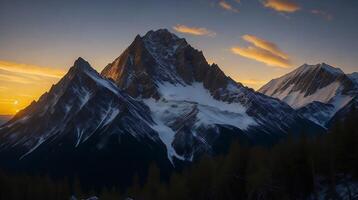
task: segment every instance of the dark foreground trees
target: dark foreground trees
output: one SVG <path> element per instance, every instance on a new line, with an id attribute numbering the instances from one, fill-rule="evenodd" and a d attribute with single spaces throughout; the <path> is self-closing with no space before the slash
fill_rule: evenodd
<path id="1" fill-rule="evenodd" d="M 72 195 L 83 198 L 95 195 L 102 199 L 125 199 L 129 197 L 135 199 L 168 199 L 173 200 L 182 199 L 316 199 L 323 196 L 328 199 L 339 199 L 344 191 L 345 199 L 353 199 L 358 197 L 358 189 L 352 186 L 358 187 L 358 117 L 356 109 L 352 109 L 348 117 L 335 125 L 327 134 L 313 138 L 303 136 L 299 138 L 288 138 L 272 147 L 263 147 L 242 145 L 238 142 L 234 142 L 228 154 L 212 158 L 206 157 L 179 173 L 174 173 L 168 181 L 162 181 L 160 177 L 160 170 L 153 164 L 148 170 L 148 177 L 143 185 L 137 176 L 133 177 L 132 186 L 125 189 L 115 187 L 90 190 L 82 188 L 78 180 L 58 179 L 54 181 L 47 177 L 31 177 L 24 175 L 9 176 L 5 173 L 0 173 L 0 199 L 68 199 Z"/>

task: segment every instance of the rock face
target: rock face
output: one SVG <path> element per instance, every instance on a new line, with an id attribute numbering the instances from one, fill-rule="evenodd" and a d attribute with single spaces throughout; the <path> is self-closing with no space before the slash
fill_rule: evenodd
<path id="1" fill-rule="evenodd" d="M 287 74 L 279 78 L 272 80 L 261 88 L 260 87 L 259 92 L 279 99 L 287 103 L 294 108 L 299 110 L 300 113 L 309 119 L 322 126 L 326 126 L 326 124 L 333 116 L 336 112 L 342 108 L 355 97 L 357 96 L 358 92 L 357 88 L 351 78 L 342 72 L 339 68 L 335 68 L 324 63 L 320 64 L 314 65 L 308 65 L 306 64 Z"/>
<path id="2" fill-rule="evenodd" d="M 150 31 L 143 37 L 137 36 L 131 45 L 112 63 L 105 67 L 101 74 L 106 77 L 112 79 L 122 89 L 128 92 L 131 96 L 136 97 L 140 96 L 145 98 L 152 97 L 157 99 L 161 96 L 158 92 L 158 84 L 167 82 L 173 84 L 187 85 L 196 82 L 202 82 L 206 88 L 213 94 L 219 89 L 223 88 L 227 85 L 228 79 L 216 64 L 210 66 L 204 58 L 203 53 L 193 48 L 184 40 L 164 29 L 156 31 Z"/>
<path id="3" fill-rule="evenodd" d="M 120 181 L 124 184 L 129 183 L 133 174 L 137 173 L 143 177 L 152 161 L 159 166 L 164 175 L 169 173 L 172 169 L 200 158 L 203 154 L 214 155 L 226 152 L 232 141 L 239 139 L 248 144 L 271 144 L 288 135 L 298 135 L 302 133 L 319 134 L 324 131 L 321 127 L 303 117 L 288 105 L 281 101 L 256 92 L 234 81 L 223 73 L 217 65 L 209 65 L 201 52 L 193 48 L 184 40 L 165 30 L 149 31 L 144 37 L 137 36 L 132 44 L 114 61 L 105 68 L 100 75 L 83 59 L 79 58 L 64 77 L 37 101 L 33 103 L 0 128 L 0 165 L 15 170 L 46 170 L 56 174 L 76 174 L 88 182 Z"/>

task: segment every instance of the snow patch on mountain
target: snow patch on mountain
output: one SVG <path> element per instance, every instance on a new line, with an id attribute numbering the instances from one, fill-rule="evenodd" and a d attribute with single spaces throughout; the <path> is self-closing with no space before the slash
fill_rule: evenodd
<path id="1" fill-rule="evenodd" d="M 208 126 L 214 124 L 226 125 L 230 125 L 238 128 L 242 130 L 247 130 L 248 127 L 251 126 L 257 125 L 256 121 L 252 118 L 246 115 L 246 114 L 222 110 L 219 108 L 199 104 L 198 107 L 199 111 L 197 115 L 198 122 L 195 124 L 199 125 L 197 126 L 204 125 Z"/>
<path id="2" fill-rule="evenodd" d="M 311 95 L 305 96 L 305 92 L 298 91 L 292 92 L 291 92 L 293 85 L 292 85 L 285 90 L 275 94 L 271 96 L 277 98 L 278 98 L 284 101 L 296 109 L 300 108 L 314 101 L 322 102 L 323 103 L 328 103 L 332 98 L 336 96 L 340 89 L 341 85 L 339 82 L 333 82 L 325 87 L 318 89 L 315 93 Z M 337 101 L 337 103 L 335 104 L 337 104 L 341 101 Z M 344 100 L 344 97 L 340 97 L 343 98 Z M 352 97 L 347 97 L 350 98 Z"/>
<path id="3" fill-rule="evenodd" d="M 174 140 L 175 136 L 175 132 L 167 125 L 165 124 L 167 123 L 171 120 L 177 116 L 170 115 L 169 112 L 168 106 L 171 106 L 162 101 L 157 101 L 153 99 L 146 99 L 142 101 L 150 108 L 153 120 L 156 123 L 150 126 L 158 133 L 161 140 L 165 145 L 167 149 L 168 158 L 173 164 L 173 158 L 174 156 L 178 158 L 179 159 L 184 160 L 186 159 L 177 154 L 172 144 Z M 177 114 L 180 112 L 174 112 Z"/>
<path id="4" fill-rule="evenodd" d="M 246 114 L 246 108 L 241 105 L 242 104 L 236 103 L 229 103 L 221 101 L 214 99 L 208 90 L 204 88 L 203 84 L 197 82 L 190 85 L 185 85 L 175 84 L 177 85 L 167 83 L 159 84 L 159 91 L 163 98 L 167 100 L 173 100 L 182 101 L 195 102 L 204 105 L 212 107 L 216 107 L 218 110 L 223 111 L 233 112 L 242 114 Z"/>
<path id="5" fill-rule="evenodd" d="M 204 143 L 206 143 L 205 139 L 202 138 L 195 132 L 202 127 L 206 127 L 206 128 L 217 125 L 227 125 L 235 127 L 245 131 L 249 126 L 253 126 L 257 125 L 256 121 L 240 110 L 240 112 L 229 111 L 228 107 L 221 109 L 212 105 L 203 105 L 197 102 L 190 101 L 186 98 L 179 100 L 170 100 L 163 98 L 158 100 L 150 99 L 144 99 L 143 102 L 150 108 L 155 124 L 150 127 L 157 131 L 162 142 L 166 145 L 169 159 L 172 163 L 172 158 L 175 157 L 182 160 L 186 160 L 185 158 L 177 154 L 172 145 L 175 138 L 176 132 L 172 127 L 179 124 L 176 124 L 178 119 L 184 119 L 188 116 L 195 116 L 190 119 L 193 124 L 192 128 L 193 136 L 195 137 Z M 180 126 L 176 129 L 180 130 Z"/>
<path id="6" fill-rule="evenodd" d="M 213 98 L 208 90 L 204 88 L 202 83 L 194 83 L 190 85 L 164 83 L 160 83 L 158 88 L 161 95 L 160 100 L 148 99 L 143 99 L 143 102 L 150 108 L 155 124 L 151 127 L 157 131 L 162 142 L 166 145 L 169 159 L 172 163 L 172 157 L 176 157 L 182 160 L 186 159 L 178 155 L 172 145 L 175 138 L 176 132 L 175 130 L 180 130 L 180 126 L 175 129 L 173 127 L 177 126 L 178 120 L 188 120 L 194 125 L 191 127 L 194 138 L 195 137 L 204 143 L 207 142 L 195 132 L 202 127 L 206 127 L 206 128 L 217 125 L 227 125 L 236 127 L 242 130 L 247 130 L 249 126 L 254 126 L 258 125 L 254 119 L 246 114 L 246 109 L 239 103 L 229 103 L 217 100 Z"/>

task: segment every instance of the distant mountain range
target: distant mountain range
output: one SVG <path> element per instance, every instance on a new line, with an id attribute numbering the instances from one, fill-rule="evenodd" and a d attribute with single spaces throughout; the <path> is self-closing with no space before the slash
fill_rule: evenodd
<path id="1" fill-rule="evenodd" d="M 355 102 L 357 102 L 358 86 L 358 73 L 346 74 L 341 70 L 323 63 L 315 65 L 303 65 L 295 70 L 279 78 L 272 80 L 261 88 L 258 91 L 266 95 L 277 98 L 285 102 L 295 109 L 306 118 L 324 127 L 328 127 L 334 115 L 342 109 L 347 110 L 346 106 L 351 105 Z"/>
<path id="2" fill-rule="evenodd" d="M 272 81 L 257 92 L 236 82 L 229 77 L 215 64 L 208 64 L 202 52 L 195 49 L 182 39 L 164 29 L 150 31 L 143 36 L 136 36 L 131 45 L 99 74 L 83 58 L 78 58 L 65 76 L 36 102 L 21 111 L 0 128 L 0 166 L 14 170 L 40 170 L 58 174 L 73 174 L 90 182 L 115 181 L 125 184 L 131 181 L 132 174 L 136 173 L 143 177 L 150 163 L 155 162 L 161 169 L 164 175 L 173 170 L 198 159 L 204 155 L 216 155 L 226 152 L 231 142 L 238 139 L 247 144 L 270 145 L 289 135 L 297 136 L 303 133 L 312 135 L 325 133 L 324 124 L 354 99 L 356 95 L 353 82 L 356 75 L 347 76 L 339 70 L 324 64 L 313 66 L 305 65 L 285 76 Z M 320 81 L 313 76 L 313 72 L 319 75 Z M 321 112 L 325 112 L 321 120 Z"/>

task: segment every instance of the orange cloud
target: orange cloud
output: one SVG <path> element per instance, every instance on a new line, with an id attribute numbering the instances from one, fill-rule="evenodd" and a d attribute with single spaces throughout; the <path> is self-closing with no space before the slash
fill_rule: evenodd
<path id="1" fill-rule="evenodd" d="M 223 0 L 222 0 L 219 2 L 219 6 L 224 9 L 230 11 L 235 12 L 239 12 L 239 10 L 235 8 L 230 4 L 227 2 Z"/>
<path id="2" fill-rule="evenodd" d="M 33 65 L 26 64 L 22 64 L 6 61 L 4 61 L 0 60 L 0 69 L 5 70 L 10 72 L 26 74 L 31 75 L 43 76 L 48 77 L 56 78 L 60 78 L 66 73 L 62 70 L 58 70 L 53 68 L 45 67 L 41 67 Z"/>
<path id="3" fill-rule="evenodd" d="M 252 35 L 244 35 L 242 38 L 246 41 L 252 44 L 254 46 L 242 47 L 238 46 L 234 47 L 231 48 L 231 51 L 235 54 L 264 63 L 269 66 L 277 67 L 282 68 L 289 68 L 291 65 L 291 63 L 288 55 L 280 50 L 277 45 L 273 43 L 263 39 L 257 37 Z"/>
<path id="4" fill-rule="evenodd" d="M 3 74 L 1 70 L 0 72 L 0 81 L 7 82 L 13 82 L 23 84 L 30 84 L 34 81 L 31 80 L 31 78 L 27 78 L 16 75 L 8 74 Z"/>
<path id="5" fill-rule="evenodd" d="M 296 3 L 289 0 L 264 0 L 263 3 L 263 4 L 265 7 L 273 9 L 279 12 L 281 12 L 292 13 L 297 11 L 301 9 L 301 7 Z"/>
<path id="6" fill-rule="evenodd" d="M 325 11 L 321 10 L 314 9 L 310 11 L 312 14 L 320 16 L 327 20 L 332 20 L 333 18 L 333 16 Z"/>
<path id="7" fill-rule="evenodd" d="M 215 37 L 216 33 L 205 28 L 197 27 L 189 27 L 185 25 L 181 25 L 179 24 L 175 26 L 174 25 L 173 29 L 178 32 L 192 35 L 199 36 L 204 36 L 204 35 L 213 37 L 214 35 Z"/>
<path id="8" fill-rule="evenodd" d="M 243 38 L 246 41 L 253 44 L 255 46 L 268 51 L 285 59 L 288 59 L 288 55 L 280 50 L 277 45 L 271 42 L 264 40 L 253 35 L 244 35 Z"/>

